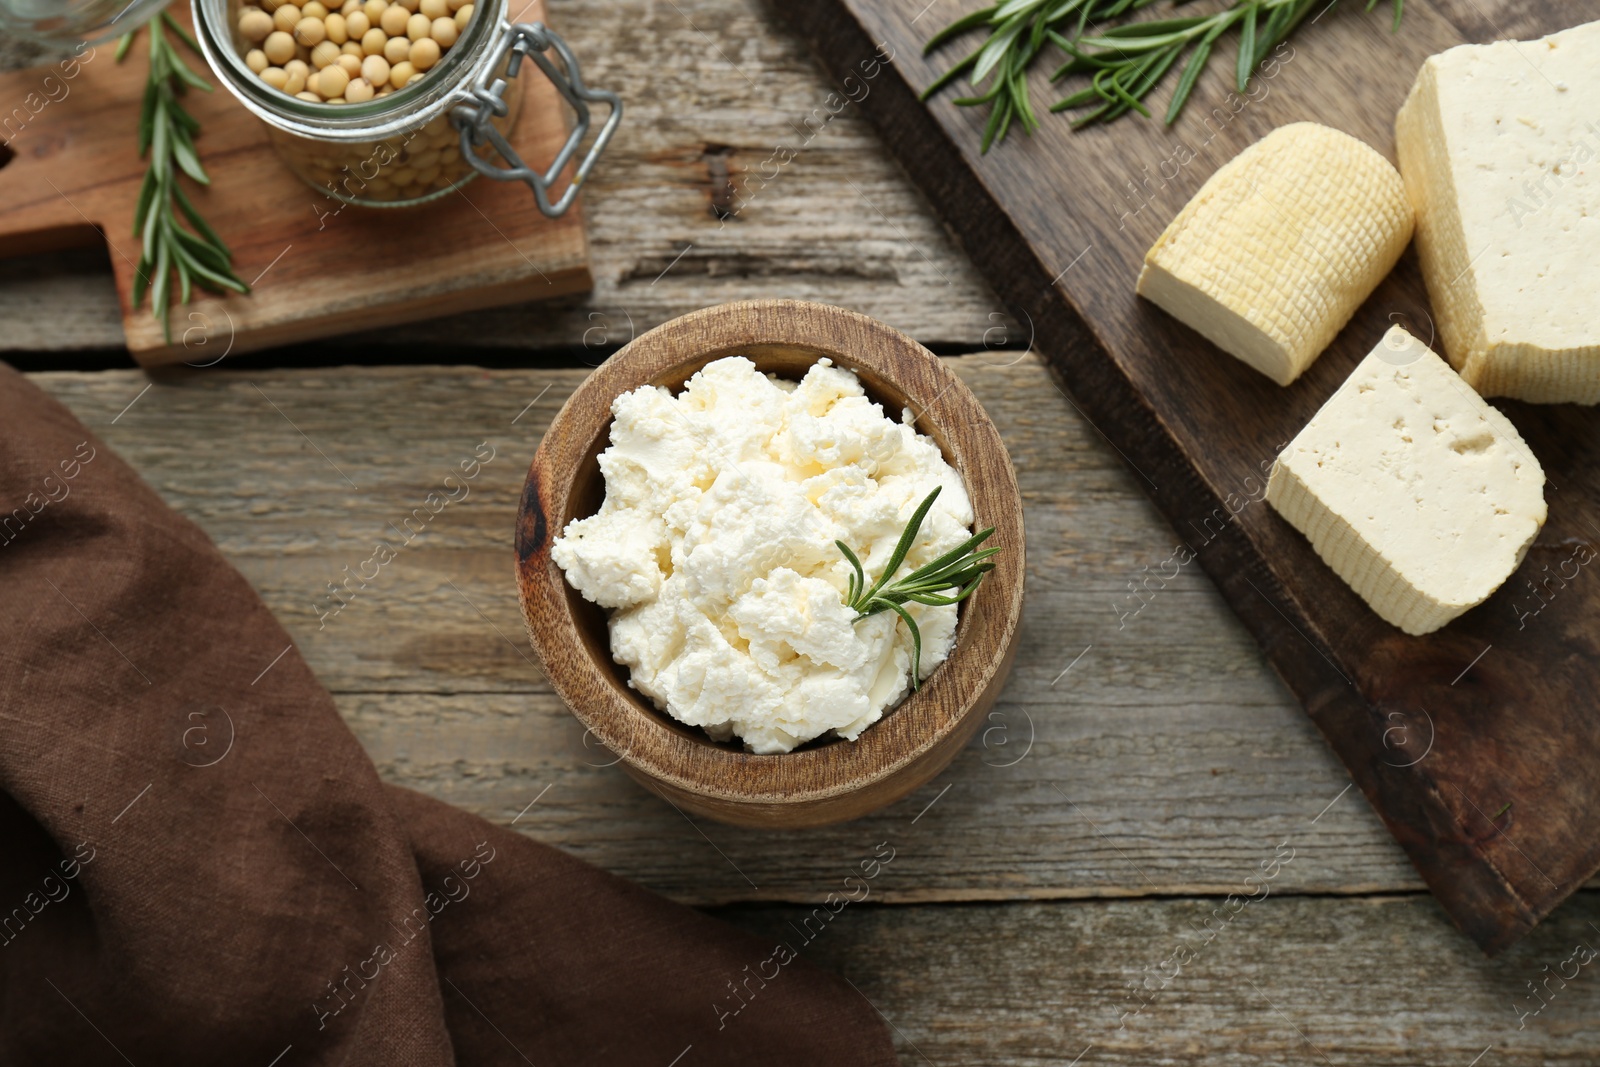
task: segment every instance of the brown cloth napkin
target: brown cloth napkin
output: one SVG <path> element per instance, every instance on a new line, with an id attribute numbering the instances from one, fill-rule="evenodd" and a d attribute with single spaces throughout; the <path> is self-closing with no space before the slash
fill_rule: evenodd
<path id="1" fill-rule="evenodd" d="M 0 365 L 0 998 L 0 1064 L 159 1065 L 228 1063 L 232 1067 L 367 1065 L 886 1065 L 896 1062 L 884 1025 L 859 993 L 800 959 L 768 982 L 755 973 L 773 947 L 549 848 L 415 793 L 385 785 L 281 626 L 201 531 L 176 513 L 65 409 L 13 371 Z"/>

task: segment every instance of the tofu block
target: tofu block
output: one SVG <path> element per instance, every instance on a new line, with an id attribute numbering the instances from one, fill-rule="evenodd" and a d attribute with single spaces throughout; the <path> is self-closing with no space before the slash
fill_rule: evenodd
<path id="1" fill-rule="evenodd" d="M 1427 59 L 1397 118 L 1396 134 L 1399 165 L 1417 217 L 1419 255 L 1444 351 L 1463 379 L 1482 395 L 1513 397 L 1534 402 L 1600 402 L 1600 69 L 1600 22 L 1593 22 L 1536 41 L 1459 46 Z"/>
<path id="2" fill-rule="evenodd" d="M 1312 122 L 1284 125 L 1245 150 L 1215 173 L 1176 217 L 1146 255 L 1137 292 L 1280 385 L 1291 384 L 1317 358 L 1396 263 L 1412 236 L 1413 214 L 1399 174 L 1381 154 L 1352 136 Z"/>
<path id="3" fill-rule="evenodd" d="M 1381 617 L 1411 635 L 1430 633 L 1488 598 L 1518 567 L 1546 519 L 1543 470 L 1511 423 L 1461 380 L 1441 358 L 1402 328 L 1393 327 L 1278 458 L 1268 482 L 1266 498 L 1272 507 L 1307 537 L 1318 554 Z"/>

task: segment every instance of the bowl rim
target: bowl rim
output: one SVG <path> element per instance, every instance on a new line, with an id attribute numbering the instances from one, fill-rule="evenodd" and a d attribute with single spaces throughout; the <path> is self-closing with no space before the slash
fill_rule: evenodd
<path id="1" fill-rule="evenodd" d="M 580 722 L 633 772 L 685 792 L 735 805 L 796 804 L 828 800 L 894 776 L 941 746 L 1010 668 L 1010 650 L 1020 622 L 1026 565 L 1021 500 L 1010 458 L 997 429 L 971 391 L 939 358 L 908 336 L 868 316 L 837 307 L 796 300 L 751 300 L 713 306 L 676 318 L 637 337 L 593 371 L 568 398 L 545 432 L 527 473 L 515 537 L 520 600 L 532 643 L 551 685 Z M 608 444 L 613 399 L 644 384 L 677 384 L 714 359 L 744 354 L 761 366 L 825 357 L 856 372 L 870 393 L 897 393 L 912 403 L 919 432 L 932 434 L 965 483 L 978 527 L 992 526 L 1001 564 L 963 605 L 951 655 L 915 690 L 852 741 L 840 741 L 763 756 L 721 747 L 695 728 L 676 723 L 641 695 L 622 685 L 606 644 L 602 663 L 571 608 L 575 594 L 550 556 L 550 544 L 575 514 L 572 503 L 594 455 Z"/>

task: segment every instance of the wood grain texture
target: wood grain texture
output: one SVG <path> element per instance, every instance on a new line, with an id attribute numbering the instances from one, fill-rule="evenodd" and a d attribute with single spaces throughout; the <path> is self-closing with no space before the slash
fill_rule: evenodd
<path id="1" fill-rule="evenodd" d="M 860 840 L 925 812 L 917 826 L 937 828 L 919 849 L 915 877 L 885 884 L 892 900 L 945 900 L 1211 892 L 1235 884 L 1239 861 L 1318 813 L 1328 847 L 1305 855 L 1279 879 L 1285 890 L 1325 893 L 1414 890 L 1422 884 L 1358 795 L 1210 583 L 1193 564 L 1147 593 L 1141 612 L 1130 590 L 1169 557 L 1177 541 L 1116 452 L 1064 402 L 1035 358 L 1004 350 L 946 359 L 992 416 L 1017 471 L 1029 547 L 1028 592 L 1011 680 L 982 729 L 941 778 L 878 815 L 843 826 L 780 835 L 701 824 L 709 837 L 625 776 L 552 693 L 523 637 L 512 565 L 513 524 L 527 466 L 547 425 L 585 372 L 415 368 L 259 371 L 173 369 L 150 381 L 134 371 L 34 375 L 134 465 L 170 503 L 199 523 L 258 588 L 389 780 L 420 789 L 691 903 L 806 898 L 818 868 L 852 864 Z M 484 440 L 497 450 L 465 500 L 450 506 L 346 608 L 325 620 L 328 581 L 341 581 Z"/>
<path id="2" fill-rule="evenodd" d="M 832 88 L 803 46 L 753 0 L 621 0 L 603 5 L 551 0 L 551 21 L 580 56 L 590 83 L 617 89 L 626 101 L 626 117 L 582 197 L 588 225 L 593 293 L 483 311 L 352 336 L 357 345 L 534 348 L 558 346 L 609 350 L 670 318 L 712 304 L 751 297 L 802 298 L 846 306 L 880 319 L 926 343 L 960 342 L 980 347 L 1006 330 L 1001 307 L 884 148 L 855 104 L 831 115 L 823 104 Z M 87 286 L 85 257 L 53 255 L 0 267 L 0 351 L 49 351 L 122 346 L 118 310 L 105 259 L 95 261 L 107 277 Z M 0 66 L 35 63 L 37 52 L 0 40 Z M 784 147 L 798 153 L 782 168 L 769 161 Z M 1012 340 L 1026 343 L 1026 330 L 1011 322 Z"/>
<path id="3" fill-rule="evenodd" d="M 15 102 L 0 118 L 1 133 L 14 155 L 0 172 L 0 256 L 107 243 L 127 348 L 144 365 L 213 359 L 220 351 L 238 352 L 504 304 L 567 295 L 591 286 L 581 206 L 556 220 L 541 216 L 528 189 L 520 184 L 478 180 L 433 204 L 397 211 L 347 207 L 303 183 L 280 162 L 268 138 L 268 130 L 210 75 L 214 92 L 188 94 L 184 104 L 203 127 L 195 146 L 213 184 L 192 193 L 196 205 L 233 251 L 235 273 L 254 287 L 249 295 L 197 293 L 191 306 L 171 312 L 172 342 L 146 303 L 134 310 L 131 298 L 139 252 L 132 217 L 146 168 L 133 144 L 148 66 L 142 53 L 118 65 L 104 44 L 73 60 L 0 74 L 0 100 Z M 519 78 L 524 103 L 512 139 L 531 164 L 552 159 L 567 136 L 563 103 L 548 79 Z M 533 0 L 529 18 L 543 15 L 542 0 Z M 186 6 L 174 13 L 187 21 Z"/>
<path id="4" fill-rule="evenodd" d="M 1135 470 L 1329 740 L 1453 918 L 1481 945 L 1493 951 L 1513 942 L 1600 866 L 1600 842 L 1589 826 L 1600 801 L 1600 645 L 1600 587 L 1578 578 L 1528 623 L 1532 584 L 1600 534 L 1592 410 L 1502 404 L 1551 477 L 1551 519 L 1519 572 L 1486 604 L 1427 638 L 1410 638 L 1381 621 L 1319 561 L 1307 542 L 1268 509 L 1240 505 L 1257 494 L 1262 470 L 1395 320 L 1429 337 L 1427 301 L 1411 258 L 1379 288 L 1323 357 L 1291 388 L 1281 389 L 1133 296 L 1142 254 L 1181 205 L 1220 164 L 1276 126 L 1305 118 L 1342 128 L 1392 155 L 1392 118 L 1424 57 L 1489 30 L 1516 5 L 1447 5 L 1407 5 L 1405 32 L 1391 36 L 1384 20 L 1344 5 L 1293 40 L 1292 51 L 1250 98 L 1227 95 L 1226 78 L 1204 78 L 1184 120 L 1172 128 L 1133 119 L 1072 134 L 1065 122 L 1050 122 L 1033 138 L 1014 137 L 984 157 L 977 152 L 983 116 L 941 99 L 924 108 L 915 96 L 960 53 L 920 58 L 921 41 L 965 7 L 956 0 L 923 1 L 837 2 L 783 8 L 841 80 L 878 47 L 893 53 L 895 77 L 862 104 L 1017 316 L 1030 319 L 1059 379 Z M 1519 11 L 1518 33 L 1542 32 L 1600 16 L 1600 5 L 1584 2 Z M 1397 754 L 1388 727 L 1399 722 L 1408 741 Z M 1057 95 L 1038 70 L 1034 87 L 1044 101 Z"/>
<path id="5" fill-rule="evenodd" d="M 975 397 L 940 360 L 916 342 L 870 318 L 825 305 L 794 301 L 748 301 L 720 305 L 679 318 L 637 338 L 589 376 L 564 404 L 532 460 L 517 517 L 516 560 L 522 613 L 548 680 L 581 721 L 640 781 L 689 812 L 734 824 L 769 829 L 807 828 L 854 819 L 900 799 L 940 773 L 983 724 L 1013 666 L 1027 565 L 1021 505 L 1014 472 L 999 433 Z M 608 444 L 615 398 L 648 385 L 676 391 L 706 364 L 732 355 L 749 358 L 760 372 L 798 381 L 821 358 L 854 372 L 867 394 L 888 412 L 913 411 L 918 432 L 932 438 L 965 484 L 978 528 L 993 530 L 984 547 L 999 549 L 995 567 L 961 607 L 953 651 L 928 679 L 852 743 L 836 738 L 780 754 L 752 755 L 739 743 L 720 744 L 663 714 L 628 686 L 612 659 L 605 615 L 573 591 L 551 556 L 551 545 L 570 522 L 594 514 L 607 494 L 597 458 Z"/>
<path id="6" fill-rule="evenodd" d="M 263 593 L 387 780 L 422 790 L 693 904 L 762 900 L 806 905 L 723 908 L 722 918 L 782 938 L 885 841 L 897 851 L 863 903 L 849 905 L 803 953 L 849 977 L 893 1022 L 905 1063 L 1066 1064 L 1093 1041 L 1081 1064 L 1324 1063 L 1295 1035 L 1296 1025 L 1338 1065 L 1467 1064 L 1493 1043 L 1481 1066 L 1590 1063 L 1596 990 L 1592 966 L 1523 1031 L 1513 1010 L 1600 917 L 1596 894 L 1579 894 L 1507 954 L 1487 962 L 1454 932 L 1392 841 L 1207 578 L 1189 566 L 1126 620 L 1127 583 L 1169 555 L 1174 537 L 1123 460 L 1056 393 L 1036 359 L 1013 352 L 985 352 L 948 360 L 993 416 L 1017 469 L 1032 555 L 1017 667 L 991 721 L 940 779 L 883 812 L 847 825 L 779 834 L 691 823 L 617 770 L 550 690 L 526 650 L 508 557 L 524 461 L 583 372 L 412 368 L 264 371 L 50 373 L 33 375 L 136 467 L 168 501 L 199 523 Z M 467 499 L 450 506 L 363 595 L 319 629 L 313 602 L 484 439 L 498 448 Z M 1147 966 L 1155 969 L 1285 840 L 1297 851 L 1271 883 L 1273 898 L 1250 905 L 1183 976 L 1119 1034 L 1115 1028 Z M 1027 899 L 1193 895 L 1217 899 L 1021 902 Z M 1405 899 L 1342 897 L 1412 890 Z M 1290 1016 L 1287 1023 L 1244 979 Z"/>
<path id="7" fill-rule="evenodd" d="M 1387 1067 L 1424 1063 L 1441 1067 L 1588 1067 L 1600 1036 L 1600 984 L 1596 961 L 1581 967 L 1572 954 L 1578 944 L 1600 950 L 1600 894 L 1585 892 L 1510 952 L 1488 961 L 1448 927 L 1433 901 L 1423 896 L 1342 900 L 1266 897 L 1235 912 L 1218 900 L 1115 902 L 888 908 L 853 902 L 824 922 L 809 907 L 728 909 L 721 916 L 846 976 L 890 1022 L 903 1064 L 1002 1064 L 1019 1067 L 1080 1067 L 1254 1067 L 1269 1064 Z M 819 876 L 813 907 L 851 871 Z M 1534 998 L 1528 985 L 1547 982 L 1544 1007 Z M 914 860 L 900 851 L 881 877 Z M 871 856 L 878 839 L 861 841 L 861 856 Z M 763 990 L 752 981 L 752 1011 Z M 739 1007 L 731 992 L 720 1008 Z"/>

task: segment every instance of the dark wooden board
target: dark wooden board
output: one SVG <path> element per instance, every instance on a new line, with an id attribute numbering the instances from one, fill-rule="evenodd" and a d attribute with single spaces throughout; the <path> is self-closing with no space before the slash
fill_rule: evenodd
<path id="1" fill-rule="evenodd" d="M 974 5 L 959 0 L 829 0 L 781 8 L 851 98 L 857 100 L 1051 365 L 1064 391 L 1135 469 L 1181 541 L 1193 549 L 1456 923 L 1489 953 L 1509 946 L 1600 867 L 1600 842 L 1591 818 L 1600 807 L 1600 580 L 1582 572 L 1538 601 L 1528 585 L 1600 540 L 1595 411 L 1499 402 L 1546 468 L 1551 518 L 1518 573 L 1488 602 L 1431 636 L 1410 638 L 1377 618 L 1258 497 L 1261 468 L 1305 423 L 1393 321 L 1432 336 L 1427 299 L 1412 253 L 1368 301 L 1326 354 L 1292 388 L 1281 389 L 1135 297 L 1132 288 L 1144 252 L 1177 210 L 1223 162 L 1279 124 L 1310 119 L 1344 129 L 1393 157 L 1393 117 L 1424 58 L 1463 41 L 1529 37 L 1600 17 L 1596 0 L 1524 6 L 1504 0 L 1436 0 L 1408 3 L 1403 32 L 1391 36 L 1387 16 L 1343 3 L 1302 28 L 1269 80 L 1231 104 L 1225 76 L 1205 77 L 1185 116 L 1172 128 L 1136 117 L 1076 134 L 1056 115 L 1032 138 L 1016 136 L 980 157 L 981 112 L 953 107 L 949 94 L 923 105 L 916 94 L 964 53 L 959 46 L 924 60 L 920 44 L 935 30 Z M 1031 84 L 1044 105 L 1061 95 L 1038 70 Z M 864 66 L 886 54 L 893 60 L 862 92 Z"/>

